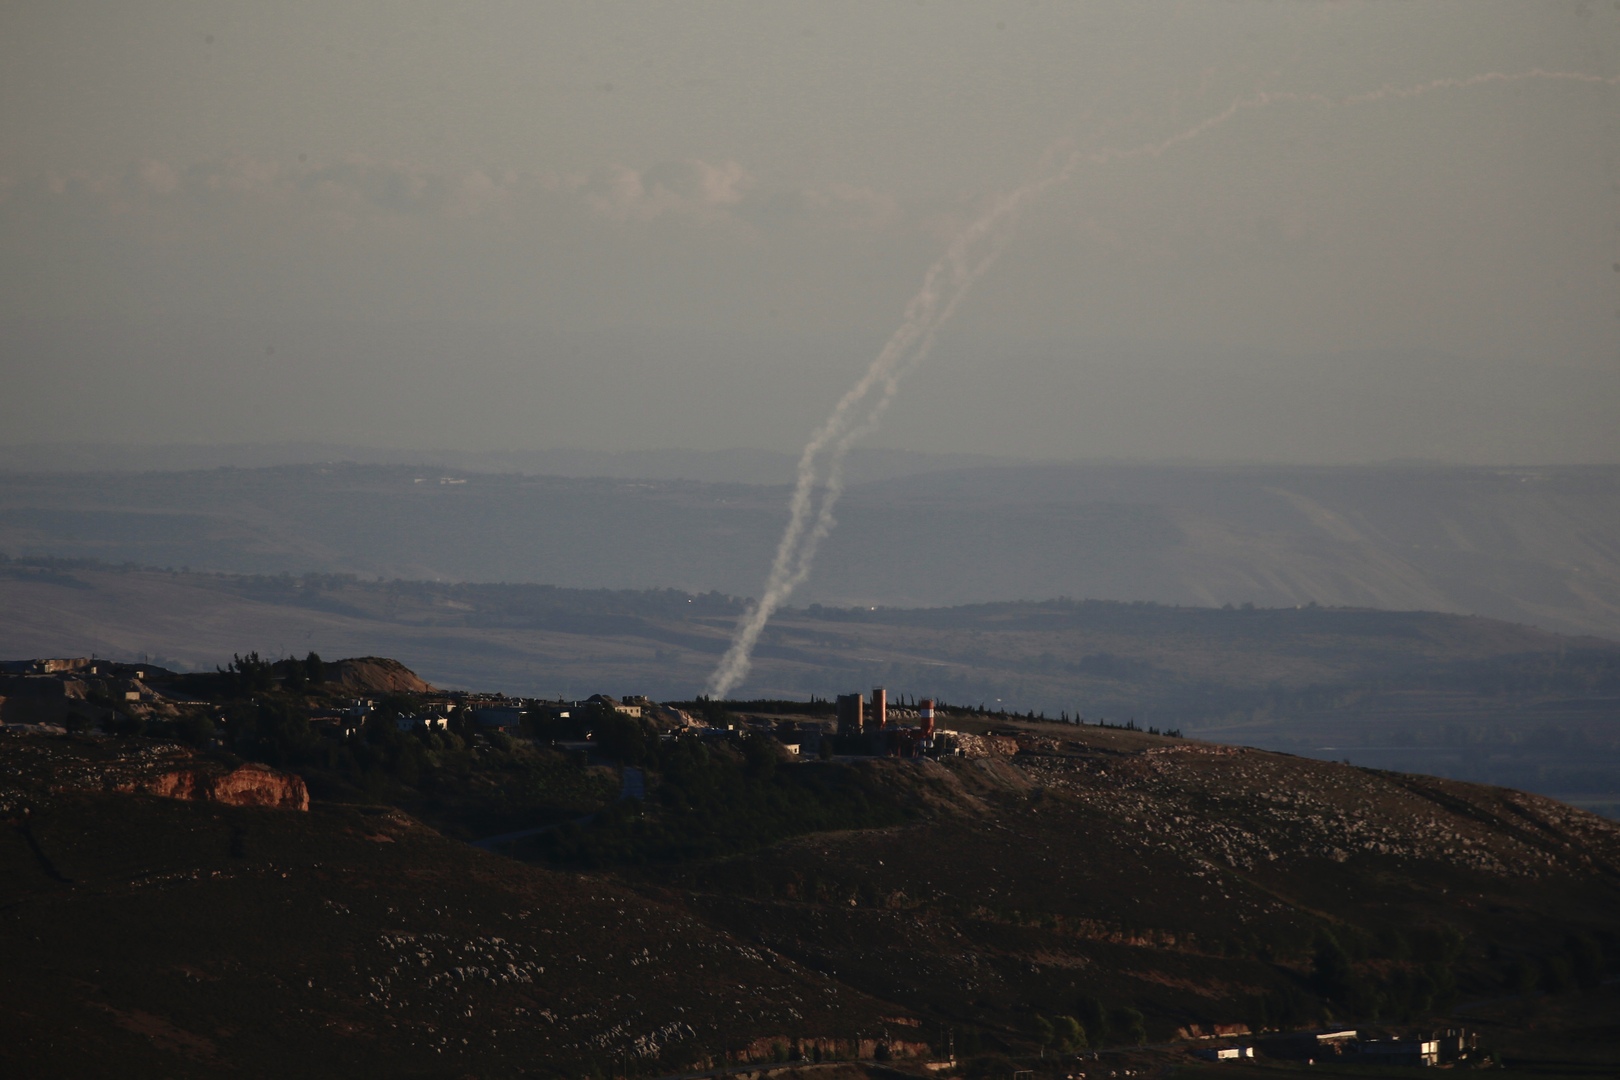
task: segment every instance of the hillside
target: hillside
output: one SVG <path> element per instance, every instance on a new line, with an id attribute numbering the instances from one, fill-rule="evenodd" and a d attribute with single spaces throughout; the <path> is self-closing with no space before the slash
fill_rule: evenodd
<path id="1" fill-rule="evenodd" d="M 682 870 L 676 877 L 710 917 L 873 994 L 1003 1032 L 1029 1026 L 1032 1013 L 1105 1016 L 1124 1006 L 1143 1011 L 1150 1041 L 1196 1026 L 1293 1027 L 1377 1013 L 1387 1021 L 1410 1020 L 1458 999 L 1502 994 L 1557 959 L 1570 932 L 1609 935 L 1616 927 L 1607 908 L 1620 885 L 1620 828 L 1550 801 L 1504 791 L 1149 736 L 1025 725 L 1001 752 L 957 766 L 925 770 L 914 780 L 934 811 L 915 824 L 885 831 L 795 840 L 757 858 Z M 1355 961 L 1335 987 L 1324 973 L 1325 933 Z"/>
<path id="2" fill-rule="evenodd" d="M 952 702 L 1137 722 L 1313 756 L 1519 787 L 1620 810 L 1620 646 L 1603 639 L 1562 636 L 1498 621 L 1434 613 L 1327 609 L 1172 608 L 1159 605 L 1052 601 L 919 610 L 806 608 L 782 612 L 762 637 L 745 695 L 804 699 L 874 685 Z M 0 562 L 0 657 L 89 654 L 132 659 L 144 655 L 176 670 L 210 669 L 229 660 L 223 641 L 273 656 L 296 654 L 407 656 L 433 685 L 573 699 L 601 691 L 687 699 L 700 688 L 724 648 L 742 603 L 722 595 L 418 582 L 365 582 L 345 577 L 242 577 L 116 569 L 94 564 Z"/>
<path id="3" fill-rule="evenodd" d="M 644 759 L 649 794 L 579 827 L 562 847 L 540 837 L 505 849 L 523 862 L 463 846 L 396 808 L 414 802 L 431 813 L 453 760 L 500 771 L 523 749 L 425 747 L 425 769 L 361 799 L 316 800 L 305 813 L 124 793 L 135 776 L 173 768 L 189 752 L 140 739 L 0 734 L 1 912 L 0 1060 L 21 1074 L 88 1074 L 115 1058 L 126 1075 L 354 1075 L 661 1074 L 713 1060 L 888 1055 L 896 1064 L 955 1045 L 969 1075 L 994 1075 L 1014 1060 L 1054 1078 L 1076 1069 L 1075 1058 L 1039 1054 L 1044 1024 L 1072 1021 L 1108 1067 L 1159 1070 L 1187 1061 L 1187 1037 L 1214 1030 L 1280 1032 L 1322 1024 L 1423 1025 L 1454 1014 L 1526 1075 L 1570 1075 L 1571 1062 L 1620 1064 L 1612 1029 L 1563 1030 L 1561 1017 L 1603 1008 L 1602 979 L 1620 965 L 1620 826 L 1536 796 L 1127 731 L 954 716 L 969 756 L 936 762 L 767 763 L 750 750 L 680 743 Z M 747 792 L 842 784 L 888 823 L 856 828 L 801 823 L 776 839 L 730 833 Z M 685 842 L 713 835 L 721 849 L 668 848 L 666 820 L 685 821 Z M 693 787 L 692 775 L 751 777 L 743 786 Z M 318 752 L 304 771 L 317 791 L 325 768 Z M 1551 1051 L 1532 1035 L 1562 1030 Z"/>
<path id="4" fill-rule="evenodd" d="M 0 1058 L 11 1075 L 100 1075 L 115 1060 L 124 1075 L 216 1075 L 223 1069 L 255 1075 L 463 1075 L 467 1069 L 508 1073 L 527 1063 L 544 1063 L 550 1076 L 606 1068 L 629 1053 L 686 1063 L 786 1032 L 903 1036 L 871 1000 L 664 904 L 649 901 L 609 881 L 522 866 L 448 840 L 397 813 L 376 808 L 318 805 L 307 813 L 244 809 L 107 793 L 19 793 L 10 785 L 0 797 L 8 823 L 0 849 L 3 911 Z M 15 738 L 0 737 L 0 756 L 14 762 Z"/>
<path id="5" fill-rule="evenodd" d="M 940 606 L 1064 596 L 1188 605 L 1326 605 L 1473 613 L 1565 632 L 1620 637 L 1620 469 L 1612 467 L 1513 469 L 1421 467 L 1191 467 L 1101 464 L 1008 465 L 895 474 L 851 486 L 838 510 L 839 525 L 796 601 L 847 606 Z M 0 473 L 0 552 L 246 573 L 346 573 L 394 578 L 523 582 L 587 588 L 660 588 L 751 595 L 760 587 L 785 517 L 785 487 L 663 479 L 564 477 L 427 466 L 331 464 L 178 472 Z"/>

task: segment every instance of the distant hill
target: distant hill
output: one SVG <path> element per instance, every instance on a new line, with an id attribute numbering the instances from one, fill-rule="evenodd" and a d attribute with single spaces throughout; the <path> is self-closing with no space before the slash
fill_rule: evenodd
<path id="1" fill-rule="evenodd" d="M 743 696 L 807 699 L 882 684 L 894 692 L 977 705 L 1126 721 L 1325 758 L 1510 785 L 1620 814 L 1620 645 L 1601 638 L 1565 636 L 1490 619 L 1433 613 L 1315 607 L 1247 610 L 1051 600 L 927 609 L 804 608 L 786 611 L 765 631 Z M 149 660 L 179 670 L 210 670 L 249 648 L 265 655 L 396 656 L 436 686 L 577 699 L 600 691 L 684 700 L 699 692 L 725 646 L 743 603 L 723 594 L 415 582 L 366 582 L 343 576 L 256 577 L 116 569 L 92 563 L 0 563 L 0 659 L 88 655 Z"/>
<path id="2" fill-rule="evenodd" d="M 331 665 L 326 677 L 348 689 L 362 694 L 415 693 L 431 692 L 434 688 L 397 660 L 368 656 L 343 660 Z"/>
<path id="3" fill-rule="evenodd" d="M 1062 596 L 1189 605 L 1326 605 L 1469 613 L 1620 640 L 1620 467 L 1505 469 L 1413 466 L 1322 468 L 1018 464 L 966 468 L 947 460 L 873 457 L 868 482 L 854 484 L 838 510 L 839 524 L 795 602 L 850 606 L 940 606 Z M 536 583 L 588 588 L 670 588 L 748 596 L 758 592 L 785 518 L 786 490 L 780 486 L 673 479 L 688 470 L 674 454 L 665 469 L 642 459 L 601 461 L 599 478 L 482 471 L 443 464 L 324 464 L 179 472 L 0 473 L 0 552 L 248 573 L 342 573 L 412 579 Z"/>
<path id="4" fill-rule="evenodd" d="M 388 465 L 489 473 L 517 473 L 582 478 L 679 480 L 726 484 L 791 484 L 796 474 L 797 454 L 749 449 L 706 451 L 670 449 L 614 452 L 564 448 L 527 451 L 424 451 L 362 446 L 342 443 L 130 444 L 72 442 L 0 445 L 0 472 L 61 474 L 96 473 L 190 472 L 223 468 L 250 469 L 305 465 Z M 846 460 L 846 475 L 857 484 L 945 470 L 1014 464 L 1014 460 L 979 454 L 937 454 L 857 446 Z"/>

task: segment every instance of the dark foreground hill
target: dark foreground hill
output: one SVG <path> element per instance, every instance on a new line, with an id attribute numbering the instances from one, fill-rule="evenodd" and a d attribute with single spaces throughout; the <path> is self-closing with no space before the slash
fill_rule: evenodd
<path id="1" fill-rule="evenodd" d="M 1314 756 L 1518 787 L 1620 814 L 1620 644 L 1466 616 L 1316 607 L 1250 610 L 1051 600 L 928 609 L 809 608 L 782 612 L 765 631 L 742 696 L 809 698 L 875 685 L 958 703 L 1125 721 Z M 0 562 L 0 657 L 97 654 L 131 660 L 141 657 L 181 670 L 211 670 L 239 647 L 271 655 L 406 655 L 433 685 L 574 698 L 601 691 L 686 699 L 699 691 L 725 648 L 743 602 L 720 594 L 560 589 L 551 586 L 361 581 L 346 576 L 250 577 L 129 569 L 49 560 Z"/>
<path id="2" fill-rule="evenodd" d="M 622 1070 L 627 1054 L 642 1071 L 700 1063 L 723 1052 L 766 1057 L 789 1036 L 824 1037 L 826 1052 L 850 1054 L 856 1037 L 905 1050 L 907 1014 L 706 922 L 681 905 L 649 899 L 608 878 L 527 866 L 456 843 L 386 807 L 318 804 L 305 814 L 94 790 L 100 770 L 122 756 L 101 746 L 0 735 L 8 779 L 0 789 L 0 970 L 0 1072 L 10 1076 L 151 1075 L 576 1075 Z"/>
<path id="3" fill-rule="evenodd" d="M 321 797 L 305 812 L 151 797 L 130 777 L 173 768 L 180 752 L 140 737 L 0 735 L 0 968 L 0 1057 L 16 1075 L 102 1074 L 110 1060 L 132 1075 L 655 1075 L 729 1058 L 888 1057 L 893 1066 L 955 1046 L 969 1076 L 1032 1066 L 1043 1075 L 1188 1063 L 1186 1037 L 1216 1029 L 1262 1034 L 1326 1024 L 1413 1028 L 1463 1020 L 1531 1075 L 1599 1075 L 1620 1065 L 1620 1039 L 1598 1023 L 1526 1050 L 1562 1017 L 1601 1007 L 1620 958 L 1620 826 L 1539 796 L 1127 731 L 953 716 L 967 756 L 936 761 L 788 761 L 762 752 L 764 738 L 619 742 L 589 762 L 516 741 L 402 735 L 379 725 L 348 746 L 298 741 L 295 767 Z M 530 786 L 534 814 L 551 798 L 577 799 L 568 770 L 595 775 L 625 759 L 641 763 L 647 798 L 600 802 L 597 816 L 486 853 L 445 837 L 421 819 L 469 820 L 450 796 L 499 798 L 468 780 L 483 771 Z M 390 765 L 363 788 L 338 782 L 361 759 Z M 1079 1042 L 1105 1051 L 1100 1065 L 1076 1060 Z"/>

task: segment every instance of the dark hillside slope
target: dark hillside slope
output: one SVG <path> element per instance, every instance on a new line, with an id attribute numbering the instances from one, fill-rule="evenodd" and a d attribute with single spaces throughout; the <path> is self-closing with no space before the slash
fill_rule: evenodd
<path id="1" fill-rule="evenodd" d="M 1570 984 L 1572 969 L 1600 954 L 1620 968 L 1620 826 L 1548 800 L 1503 790 L 1125 732 L 1022 724 L 1015 738 L 986 738 L 969 761 L 894 768 L 928 812 L 918 823 L 878 831 L 800 838 L 759 856 L 686 867 L 671 872 L 699 911 L 845 983 L 952 1023 L 980 1028 L 1010 1045 L 1033 1037 L 1035 1014 L 1082 1016 L 1133 1008 L 1146 1015 L 1146 1037 L 1156 1040 L 1193 1026 L 1297 1027 L 1322 1022 L 1412 1021 L 1443 1013 L 1458 1001 Z M 1129 1041 L 1103 1018 L 1094 1038 Z"/>
<path id="2" fill-rule="evenodd" d="M 132 1075 L 386 1075 L 665 1074 L 723 1051 L 757 1059 L 799 1053 L 919 1054 L 952 1042 L 965 1054 L 1037 1059 L 1044 1023 L 1072 1017 L 1092 1045 L 1118 1048 L 1223 1026 L 1283 1031 L 1320 1023 L 1423 1025 L 1442 1021 L 1461 1002 L 1543 993 L 1548 1009 L 1593 993 L 1620 968 L 1620 826 L 1538 796 L 1126 731 L 984 721 L 952 714 L 968 756 L 939 762 L 775 763 L 775 776 L 847 771 L 858 789 L 912 809 L 889 827 L 817 831 L 712 850 L 699 832 L 726 830 L 734 789 L 671 784 L 696 742 L 645 759 L 647 799 L 580 825 L 572 845 L 511 845 L 530 865 L 456 844 L 390 806 L 317 803 L 305 814 L 119 794 L 100 781 L 182 753 L 135 737 L 0 736 L 0 965 L 0 1063 L 19 1075 L 95 1074 L 111 1059 Z M 664 818 L 688 823 L 685 848 L 637 846 Z M 1592 1051 L 1620 1065 L 1620 1045 Z"/>
<path id="3" fill-rule="evenodd" d="M 106 750 L 80 751 L 71 741 L 0 735 L 0 971 L 0 1073 L 9 1076 L 124 1075 L 389 1076 L 568 1075 L 607 1071 L 630 1056 L 645 1071 L 665 1071 L 752 1046 L 765 1057 L 787 1036 L 902 1040 L 911 1030 L 880 1019 L 903 1014 L 660 902 L 650 901 L 609 880 L 527 866 L 453 842 L 389 808 L 317 805 L 307 813 L 194 803 L 92 790 L 58 790 L 69 777 L 91 789 Z"/>

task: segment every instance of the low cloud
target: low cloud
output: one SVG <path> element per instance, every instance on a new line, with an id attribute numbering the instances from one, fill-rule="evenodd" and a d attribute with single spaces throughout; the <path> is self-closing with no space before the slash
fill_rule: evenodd
<path id="1" fill-rule="evenodd" d="M 157 160 L 139 161 L 120 173 L 62 172 L 11 185 L 38 209 L 71 216 L 240 212 L 245 218 L 271 211 L 287 225 L 306 223 L 350 229 L 368 221 L 419 219 L 472 219 L 496 214 L 508 220 L 563 215 L 628 227 L 667 219 L 707 225 L 743 223 L 753 228 L 803 228 L 866 231 L 888 229 L 901 218 L 897 199 L 865 187 L 837 183 L 821 188 L 771 190 L 739 162 L 691 159 L 656 163 L 642 168 L 612 163 L 582 174 L 563 175 L 505 170 L 437 170 L 412 163 L 351 155 L 335 161 L 287 163 L 246 154 L 179 165 Z"/>
<path id="2" fill-rule="evenodd" d="M 742 203 L 756 182 L 741 165 L 733 161 L 712 164 L 695 160 L 662 163 L 640 170 L 616 164 L 564 185 L 578 194 L 595 213 L 614 222 L 645 221 L 672 215 L 703 219 L 715 217 Z"/>
<path id="3" fill-rule="evenodd" d="M 576 174 L 507 169 L 448 169 L 352 154 L 336 160 L 290 161 L 243 154 L 182 163 L 147 158 L 115 172 L 64 172 L 0 182 L 0 279 L 21 283 L 0 301 L 0 317 L 146 311 L 401 316 L 529 318 L 545 310 L 606 321 L 634 308 L 644 318 L 736 321 L 740 314 L 823 311 L 832 294 L 870 297 L 871 287 L 853 285 L 852 259 L 870 276 L 889 263 L 873 250 L 917 223 L 893 197 L 853 184 L 793 188 L 770 184 L 736 160 L 683 159 L 636 167 L 614 163 Z"/>

